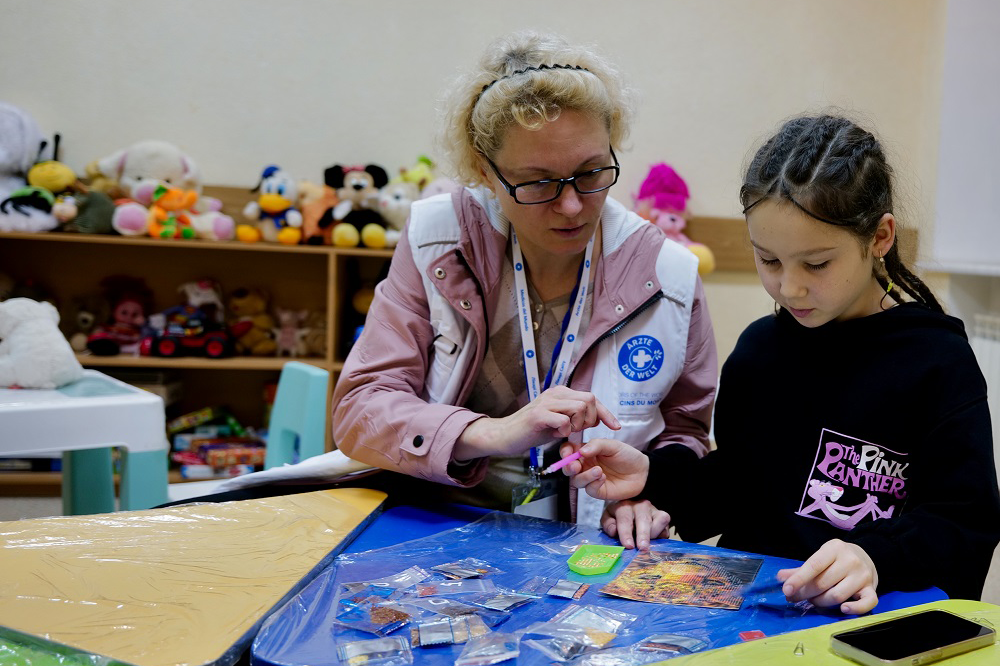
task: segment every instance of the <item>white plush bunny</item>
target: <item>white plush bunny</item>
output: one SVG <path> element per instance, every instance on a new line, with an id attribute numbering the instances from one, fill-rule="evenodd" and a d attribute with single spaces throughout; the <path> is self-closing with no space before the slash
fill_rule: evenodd
<path id="1" fill-rule="evenodd" d="M 83 370 L 68 342 L 58 328 L 59 314 L 55 307 L 47 302 L 39 302 L 26 298 L 13 298 L 0 303 L 0 387 L 17 386 L 23 388 L 53 389 L 82 378 Z"/>

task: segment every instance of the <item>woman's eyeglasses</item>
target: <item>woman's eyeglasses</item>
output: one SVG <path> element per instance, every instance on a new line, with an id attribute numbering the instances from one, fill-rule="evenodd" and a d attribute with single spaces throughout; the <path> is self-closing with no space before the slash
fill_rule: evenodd
<path id="1" fill-rule="evenodd" d="M 506 180 L 492 160 L 485 158 L 500 181 L 517 203 L 528 205 L 547 203 L 557 199 L 561 194 L 565 185 L 571 184 L 579 194 L 590 194 L 606 190 L 617 182 L 620 170 L 619 164 L 612 148 L 611 155 L 615 165 L 591 170 L 565 178 L 530 181 L 513 185 Z"/>

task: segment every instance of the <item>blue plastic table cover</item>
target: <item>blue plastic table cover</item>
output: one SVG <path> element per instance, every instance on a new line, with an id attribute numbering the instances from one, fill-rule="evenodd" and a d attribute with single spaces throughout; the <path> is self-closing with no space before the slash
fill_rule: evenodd
<path id="1" fill-rule="evenodd" d="M 641 602 L 602 594 L 599 588 L 614 579 L 637 554 L 628 549 L 610 573 L 587 577 L 571 571 L 566 563 L 575 546 L 586 543 L 613 545 L 617 542 L 596 529 L 493 511 L 465 525 L 387 547 L 339 555 L 332 564 L 266 621 L 251 646 L 252 666 L 314 666 L 339 664 L 337 648 L 347 642 L 377 638 L 375 634 L 348 627 L 335 621 L 344 583 L 381 579 L 417 565 L 432 574 L 431 580 L 446 580 L 430 568 L 471 556 L 501 570 L 485 576 L 500 588 L 518 590 L 531 578 L 563 579 L 591 584 L 580 600 L 546 596 L 510 612 L 509 618 L 492 631 L 517 634 L 535 622 L 547 621 L 569 604 L 598 606 L 639 616 L 603 648 L 611 657 L 612 649 L 633 645 L 654 634 L 676 634 L 703 642 L 706 650 L 740 642 L 740 632 L 755 630 L 769 636 L 845 619 L 837 609 L 804 609 L 788 604 L 778 587 L 746 594 L 739 610 Z M 654 540 L 651 550 L 710 554 L 729 557 L 763 559 L 753 584 L 774 580 L 778 570 L 799 565 L 799 561 L 752 554 L 673 540 Z M 413 663 L 419 666 L 452 665 L 465 646 L 460 644 L 413 648 Z M 890 593 L 882 596 L 874 612 L 883 612 L 947 597 L 938 589 L 916 593 Z M 552 665 L 552 658 L 522 641 L 517 662 L 520 666 Z M 410 627 L 402 627 L 388 635 L 410 638 Z M 570 663 L 597 663 L 590 654 Z M 448 597 L 460 601 L 469 596 L 457 593 Z M 602 663 L 622 664 L 612 658 Z M 658 661 L 676 654 L 661 654 Z"/>

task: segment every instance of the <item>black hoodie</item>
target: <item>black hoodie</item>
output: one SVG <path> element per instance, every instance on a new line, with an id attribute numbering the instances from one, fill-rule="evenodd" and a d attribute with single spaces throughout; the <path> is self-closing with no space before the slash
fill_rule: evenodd
<path id="1" fill-rule="evenodd" d="M 688 447 L 669 446 L 651 453 L 650 476 L 643 494 L 669 513 L 682 538 L 695 541 L 722 533 L 719 546 L 803 560 L 833 537 L 860 545 L 874 561 L 879 575 L 878 592 L 939 587 L 953 598 L 978 599 L 1000 534 L 1000 505 L 985 384 L 960 320 L 909 302 L 878 314 L 810 329 L 798 324 L 787 311 L 755 321 L 744 332 L 723 368 L 715 414 L 717 450 L 698 460 Z"/>

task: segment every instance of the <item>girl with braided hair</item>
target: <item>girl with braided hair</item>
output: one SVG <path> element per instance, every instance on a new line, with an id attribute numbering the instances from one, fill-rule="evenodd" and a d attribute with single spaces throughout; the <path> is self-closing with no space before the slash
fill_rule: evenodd
<path id="1" fill-rule="evenodd" d="M 804 565 L 779 573 L 786 598 L 862 614 L 877 605 L 877 590 L 911 590 L 937 586 L 953 597 L 978 599 L 1000 534 L 1000 509 L 985 381 L 973 355 L 961 321 L 946 315 L 926 285 L 905 266 L 898 250 L 891 170 L 878 139 L 843 116 L 821 115 L 791 119 L 756 152 L 746 172 L 740 194 L 760 280 L 777 305 L 777 313 L 750 324 L 723 367 L 715 415 L 716 450 L 699 459 L 680 447 L 668 446 L 645 455 L 608 440 L 593 440 L 582 448 L 583 460 L 566 467 L 574 485 L 601 499 L 648 498 L 668 513 L 683 538 L 698 541 L 721 533 L 720 546 L 804 560 Z"/>

